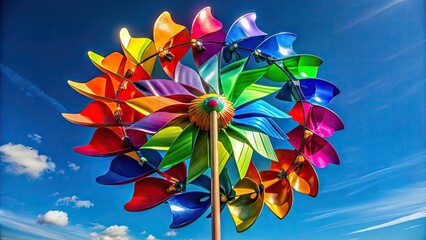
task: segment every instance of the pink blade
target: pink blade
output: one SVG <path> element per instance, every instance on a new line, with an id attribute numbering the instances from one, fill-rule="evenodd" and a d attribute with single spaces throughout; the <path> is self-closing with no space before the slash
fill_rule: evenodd
<path id="1" fill-rule="evenodd" d="M 304 126 L 304 121 L 303 116 L 305 116 L 306 122 L 306 127 L 315 133 L 321 136 L 326 137 L 330 137 L 336 131 L 344 129 L 344 124 L 337 114 L 326 108 L 321 106 L 311 104 L 307 102 L 297 102 L 294 106 L 289 113 L 295 121 Z"/>
<path id="2" fill-rule="evenodd" d="M 169 198 L 177 193 L 177 192 L 168 191 L 168 188 L 174 184 L 174 182 L 169 180 L 151 177 L 147 177 L 136 182 L 132 199 L 124 206 L 125 210 L 134 212 L 135 211 L 143 211 L 149 209 L 158 205 L 164 202 Z"/>
<path id="3" fill-rule="evenodd" d="M 211 12 L 211 8 L 209 7 L 205 7 L 197 14 L 193 22 L 191 31 L 191 35 L 192 39 L 198 39 L 204 36 L 218 31 L 222 29 L 222 23 L 218 20 L 214 18 Z"/>
<path id="4" fill-rule="evenodd" d="M 340 164 L 339 156 L 336 151 L 331 144 L 322 137 L 308 130 L 304 130 L 303 126 L 298 126 L 287 134 L 289 138 L 289 142 L 298 150 L 302 141 L 303 141 L 302 145 L 301 154 L 303 155 L 312 163 L 317 167 L 322 168 L 326 167 L 329 163 L 336 164 Z"/>

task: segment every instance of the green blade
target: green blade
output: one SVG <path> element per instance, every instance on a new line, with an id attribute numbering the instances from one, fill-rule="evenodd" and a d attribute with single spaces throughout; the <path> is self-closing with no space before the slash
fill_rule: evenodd
<path id="1" fill-rule="evenodd" d="M 235 160 L 241 180 L 245 176 L 249 166 L 253 152 L 253 150 L 249 144 L 247 144 L 245 139 L 241 134 L 236 131 L 231 129 L 232 128 L 228 128 L 227 131 L 227 135 L 233 149 L 233 157 Z"/>
<path id="2" fill-rule="evenodd" d="M 274 64 L 272 64 L 269 69 L 265 74 L 264 77 L 272 81 L 281 82 L 285 82 L 290 80 L 289 78 L 281 68 Z"/>
<path id="3" fill-rule="evenodd" d="M 176 139 L 189 124 L 190 126 L 191 122 L 189 121 L 185 121 L 179 123 L 175 125 L 165 127 L 160 130 L 147 141 L 141 148 L 142 149 L 168 150 L 173 143 Z"/>
<path id="4" fill-rule="evenodd" d="M 238 77 L 234 91 L 231 100 L 231 102 L 236 102 L 246 88 L 257 81 L 267 72 L 270 67 L 271 66 L 260 67 L 262 68 L 253 69 L 241 72 L 239 76 Z"/>
<path id="5" fill-rule="evenodd" d="M 228 161 L 232 153 L 233 149 L 232 150 L 232 145 L 227 136 L 224 130 L 223 130 L 219 132 L 218 139 L 218 152 L 219 168 L 219 172 L 220 174 Z"/>
<path id="6" fill-rule="evenodd" d="M 234 104 L 234 108 L 238 108 L 237 107 L 249 102 L 262 98 L 277 91 L 281 89 L 281 87 L 269 86 L 254 84 L 252 84 L 243 91 L 241 95 L 238 99 Z"/>
<path id="7" fill-rule="evenodd" d="M 210 161 L 210 148 L 208 132 L 204 131 L 199 131 L 197 136 L 194 142 L 194 147 L 193 147 L 190 161 L 188 171 L 187 183 L 191 182 L 202 174 L 208 169 Z"/>
<path id="8" fill-rule="evenodd" d="M 283 60 L 283 64 L 290 72 L 296 79 L 311 78 L 316 78 L 318 69 L 321 64 L 322 64 L 322 60 L 319 58 L 315 56 L 311 55 L 296 55 L 298 56 L 291 57 Z"/>
<path id="9" fill-rule="evenodd" d="M 232 99 L 233 92 L 235 87 L 239 88 L 241 84 L 236 84 L 248 58 L 244 58 L 244 59 L 239 60 L 228 65 L 224 67 L 221 71 L 220 79 L 222 87 L 222 91 L 227 99 Z"/>
<path id="10" fill-rule="evenodd" d="M 215 93 L 219 94 L 219 72 L 218 59 L 217 55 L 214 55 L 214 56 L 201 65 L 198 70 L 201 77 L 206 83 L 208 83 L 215 92 Z"/>
<path id="11" fill-rule="evenodd" d="M 277 162 L 277 158 L 269 137 L 269 136 L 261 132 L 249 131 L 230 124 L 228 127 L 229 128 L 236 131 L 242 135 L 254 150 L 264 157 Z"/>
<path id="12" fill-rule="evenodd" d="M 159 168 L 165 168 L 170 167 L 179 163 L 187 159 L 191 156 L 193 140 L 198 132 L 198 128 L 191 124 L 182 131 L 182 132 L 176 139 L 170 147 L 168 151 L 159 166 Z"/>

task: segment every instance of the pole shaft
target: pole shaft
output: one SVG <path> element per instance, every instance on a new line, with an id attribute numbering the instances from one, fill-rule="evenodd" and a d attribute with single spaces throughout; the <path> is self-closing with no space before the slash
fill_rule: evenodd
<path id="1" fill-rule="evenodd" d="M 221 240 L 220 229 L 220 193 L 219 172 L 218 149 L 218 117 L 216 111 L 212 111 L 210 114 L 210 153 L 211 165 L 210 163 L 211 169 L 211 190 L 212 212 L 212 240 Z"/>

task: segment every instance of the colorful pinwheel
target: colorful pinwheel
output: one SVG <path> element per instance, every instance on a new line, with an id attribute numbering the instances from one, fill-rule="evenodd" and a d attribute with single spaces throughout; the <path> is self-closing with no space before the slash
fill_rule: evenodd
<path id="1" fill-rule="evenodd" d="M 227 204 L 238 232 L 244 231 L 254 224 L 265 204 L 280 219 L 284 218 L 289 212 L 293 203 L 292 187 L 297 191 L 315 197 L 319 191 L 318 178 L 312 165 L 321 168 L 340 162 L 337 152 L 325 138 L 344 128 L 342 120 L 325 106 L 340 92 L 334 85 L 317 77 L 317 71 L 323 60 L 311 55 L 298 54 L 292 49 L 296 34 L 284 32 L 269 36 L 257 27 L 255 12 L 243 15 L 224 33 L 221 22 L 212 16 L 209 6 L 200 11 L 195 18 L 190 32 L 187 28 L 174 22 L 170 14 L 165 12 L 159 16 L 154 25 L 153 39 L 132 37 L 127 29 L 120 30 L 120 39 L 124 55 L 116 52 L 104 57 L 89 51 L 90 60 L 104 73 L 86 83 L 69 82 L 70 86 L 80 93 L 94 100 L 80 114 L 62 114 L 66 119 L 76 124 L 97 128 L 91 141 L 86 146 L 76 147 L 75 151 L 86 155 L 106 157 L 115 156 L 108 172 L 96 179 L 98 183 L 106 185 L 135 184 L 133 198 L 124 206 L 127 211 L 144 211 L 165 202 L 169 204 L 173 218 L 171 228 L 183 227 L 193 222 L 201 216 L 212 206 L 212 239 L 220 239 L 219 214 Z M 254 151 L 272 163 L 270 169 L 259 173 L 252 160 Z M 240 178 L 233 187 L 226 168 L 230 157 L 235 161 Z M 170 79 L 152 78 L 157 56 L 163 70 Z M 186 54 L 191 49 L 196 71 L 184 64 Z M 295 148 L 274 150 L 276 143 L 287 140 Z M 293 104 L 291 110 L 287 113 L 281 109 L 282 101 Z M 291 119 L 298 125 L 286 134 L 281 128 L 290 129 Z M 277 93 L 274 106 L 267 97 Z M 188 184 L 195 186 L 198 190 L 187 189 Z M 211 168 L 211 178 L 204 174 Z"/>

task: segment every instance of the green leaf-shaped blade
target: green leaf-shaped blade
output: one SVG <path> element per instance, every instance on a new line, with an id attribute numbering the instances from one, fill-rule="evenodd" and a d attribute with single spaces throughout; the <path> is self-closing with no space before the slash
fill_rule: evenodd
<path id="1" fill-rule="evenodd" d="M 208 132 L 204 131 L 199 131 L 197 136 L 194 142 L 194 147 L 193 147 L 190 161 L 188 169 L 188 174 L 187 181 L 188 183 L 192 181 L 198 177 L 207 170 L 210 164 L 210 148 Z"/>
<path id="2" fill-rule="evenodd" d="M 233 151 L 231 142 L 230 142 L 228 137 L 226 136 L 226 132 L 223 130 L 219 132 L 218 139 L 218 151 L 219 157 L 218 155 L 219 165 L 219 174 L 222 171 L 229 159 Z"/>
<path id="3" fill-rule="evenodd" d="M 273 63 L 265 74 L 264 77 L 272 81 L 281 82 L 285 82 L 290 80 L 290 79 L 281 68 L 274 64 Z"/>
<path id="4" fill-rule="evenodd" d="M 236 131 L 242 135 L 254 150 L 264 157 L 277 162 L 277 158 L 269 137 L 269 136 L 265 134 L 260 132 L 250 131 L 240 128 L 234 125 L 231 124 L 227 127 L 229 128 Z"/>
<path id="5" fill-rule="evenodd" d="M 147 141 L 141 148 L 142 149 L 168 150 L 173 143 L 176 139 L 189 124 L 190 126 L 191 122 L 189 121 L 185 121 L 178 123 L 175 125 L 167 126 L 163 128 L 160 130 Z"/>
<path id="6" fill-rule="evenodd" d="M 246 142 L 246 140 L 241 134 L 236 131 L 231 129 L 232 128 L 228 128 L 227 131 L 227 138 L 228 136 L 230 142 L 233 149 L 233 157 L 235 160 L 241 180 L 245 176 L 249 166 L 253 152 L 253 150 L 250 145 Z"/>
<path id="7" fill-rule="evenodd" d="M 235 87 L 239 88 L 241 84 L 236 84 L 238 79 L 239 79 L 239 76 L 243 69 L 247 60 L 247 58 L 246 58 L 239 60 L 228 65 L 223 68 L 222 67 L 220 78 L 223 93 L 224 93 L 226 98 L 228 99 L 232 99 L 233 92 Z"/>
<path id="8" fill-rule="evenodd" d="M 260 79 L 270 68 L 270 66 L 267 66 L 259 68 L 253 69 L 241 72 L 239 76 L 238 77 L 233 93 L 231 100 L 231 102 L 236 102 L 246 88 Z"/>
<path id="9" fill-rule="evenodd" d="M 165 168 L 170 167 L 179 163 L 187 159 L 191 156 L 193 140 L 198 132 L 198 128 L 191 124 L 182 131 L 182 132 L 176 139 L 170 147 L 168 151 L 159 166 L 159 168 Z"/>
<path id="10" fill-rule="evenodd" d="M 277 91 L 281 89 L 281 87 L 269 86 L 254 84 L 252 84 L 243 91 L 241 95 L 238 99 L 234 104 L 234 108 L 236 108 L 244 104 L 264 97 Z"/>
<path id="11" fill-rule="evenodd" d="M 316 78 L 318 69 L 321 64 L 322 64 L 322 60 L 319 58 L 315 56 L 311 55 L 296 55 L 296 56 L 288 58 L 283 60 L 283 66 L 290 71 L 290 72 L 296 79 L 311 78 Z"/>

